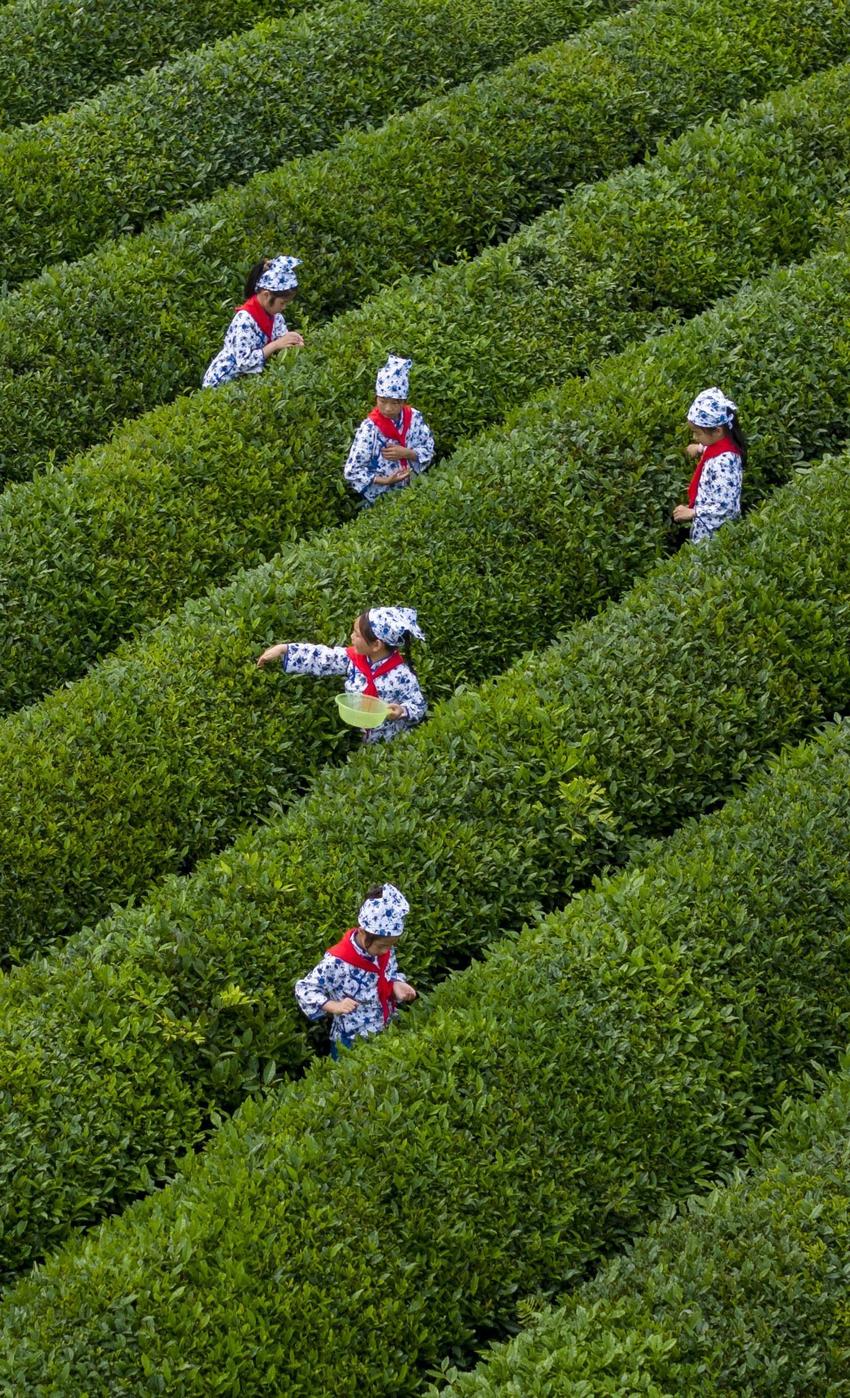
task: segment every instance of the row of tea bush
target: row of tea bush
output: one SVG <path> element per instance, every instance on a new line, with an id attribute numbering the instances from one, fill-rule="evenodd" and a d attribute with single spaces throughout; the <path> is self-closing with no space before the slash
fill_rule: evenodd
<path id="1" fill-rule="evenodd" d="M 660 1223 L 626 1255 L 608 1264 L 594 1281 L 576 1290 L 557 1311 L 545 1311 L 512 1343 L 493 1350 L 472 1373 L 455 1375 L 447 1387 L 428 1388 L 428 1398 L 546 1398 L 585 1398 L 589 1395 L 659 1393 L 715 1398 L 718 1393 L 778 1394 L 839 1394 L 850 1369 L 847 1236 L 850 1211 L 850 1075 L 846 1061 L 819 1101 L 790 1102 L 767 1157 L 703 1199 L 691 1198 L 677 1220 Z"/>
<path id="2" fill-rule="evenodd" d="M 375 364 L 400 341 L 418 360 L 413 391 L 446 451 L 538 389 L 588 367 L 592 360 L 703 306 L 775 260 L 804 255 L 819 234 L 824 209 L 841 198 L 847 187 L 848 67 L 842 65 L 748 114 L 690 133 L 650 162 L 575 194 L 564 207 L 475 261 L 386 291 L 316 334 L 309 352 L 256 382 L 198 395 L 152 413 L 72 467 L 10 491 L 0 501 L 2 638 L 0 671 L 8 702 L 22 701 L 75 674 L 134 627 L 280 547 L 281 541 L 357 512 L 340 472 L 355 421 L 370 402 Z M 717 188 L 716 163 L 735 164 L 737 181 Z"/>
<path id="3" fill-rule="evenodd" d="M 98 240 L 139 231 L 150 220 L 291 157 L 331 145 L 352 126 L 374 124 L 448 86 L 466 80 L 564 36 L 580 22 L 622 5 L 620 0 L 390 0 L 332 0 L 301 15 L 264 21 L 251 29 L 111 87 L 89 101 L 31 127 L 0 133 L 0 244 L 5 250 L 0 276 L 12 282 L 37 274 L 48 262 L 87 254 Z M 132 304 L 123 308 L 128 334 L 132 333 Z M 393 61 L 387 62 L 386 37 L 393 35 Z"/>
<path id="4" fill-rule="evenodd" d="M 537 457 L 541 415 L 534 414 L 521 454 L 529 477 L 514 487 L 529 497 L 512 526 L 506 519 L 499 456 L 471 470 L 462 458 L 455 473 L 469 481 L 438 492 L 435 477 L 408 493 L 414 530 L 382 508 L 371 513 L 354 534 L 331 535 L 306 554 L 290 549 L 277 566 L 185 610 L 135 646 L 127 647 L 81 682 L 0 726 L 0 799 L 9 817 L 0 836 L 0 902 L 3 948 L 21 956 L 105 910 L 112 899 L 143 891 L 152 877 L 200 857 L 267 806 L 269 790 L 287 792 L 339 748 L 340 737 L 322 717 L 315 690 L 262 688 L 252 662 L 265 635 L 294 639 L 309 625 L 337 636 L 366 602 L 406 598 L 419 607 L 434 644 L 433 691 L 444 693 L 466 677 L 479 679 L 505 661 L 504 611 L 532 612 L 526 643 L 546 642 L 566 605 L 557 559 L 572 521 L 559 518 L 558 542 L 550 548 L 551 527 L 524 530 L 523 516 L 539 498 L 544 520 L 559 514 L 558 486 L 550 458 L 569 457 L 549 428 L 550 457 Z M 581 197 L 576 208 L 523 238 L 521 266 L 488 258 L 492 323 L 503 317 L 509 297 L 497 271 L 512 268 L 524 333 L 505 355 L 480 356 L 446 404 L 459 436 L 490 379 L 485 417 L 548 378 L 668 320 L 670 302 L 682 310 L 815 237 L 824 200 L 840 191 L 847 169 L 825 159 L 849 141 L 848 68 L 810 81 L 806 101 L 772 105 L 746 120 L 695 133 L 664 160 Z M 805 377 L 834 390 L 843 406 L 819 448 L 843 437 L 846 352 L 829 315 L 818 315 L 806 290 L 799 301 L 771 311 L 758 322 L 776 354 L 757 391 L 765 404 L 778 401 L 767 385 L 801 373 L 801 357 L 790 326 L 805 336 Z M 68 570 L 67 609 L 60 584 L 61 541 L 43 562 L 51 609 L 67 653 L 94 619 L 80 615 L 88 580 L 103 608 L 115 603 L 109 557 L 95 549 Z M 631 528 L 639 560 L 647 558 L 646 520 L 654 522 L 649 556 L 656 551 L 686 463 L 681 458 L 661 477 L 640 475 L 641 505 Z M 688 341 L 687 365 L 674 392 L 661 395 L 653 418 L 662 441 L 708 373 L 729 381 L 733 361 L 711 373 L 703 333 Z M 584 559 L 605 581 L 571 591 L 573 613 L 617 590 L 639 564 L 626 566 L 621 522 Z M 173 533 L 176 553 L 189 528 L 203 548 L 209 522 L 174 517 L 175 508 L 137 461 L 134 479 L 147 496 L 147 517 Z M 127 524 L 126 556 L 152 572 L 160 561 L 140 517 Z M 845 294 L 843 262 L 829 258 L 813 283 L 834 307 Z M 19 669 L 37 666 L 38 618 L 15 628 Z M 758 171 L 751 187 L 741 175 L 729 201 L 714 191 L 716 162 Z M 220 490 L 220 528 L 236 535 L 240 505 L 204 464 L 211 490 Z M 603 409 L 595 440 L 631 452 L 619 426 L 620 407 Z M 304 444 L 330 434 L 330 413 L 313 401 Z M 532 565 L 553 592 L 551 610 L 534 621 L 539 588 L 530 581 Z M 363 351 L 355 316 L 342 337 L 349 364 Z M 313 457 L 300 478 L 320 494 L 329 488 Z M 568 396 L 569 436 L 592 456 Z M 458 287 L 473 314 L 475 267 Z M 781 444 L 777 480 L 798 453 Z M 95 488 L 89 509 L 109 519 L 106 501 Z M 607 214 L 605 251 L 594 250 L 601 214 Z M 481 315 L 474 330 L 455 336 L 473 353 Z M 695 208 L 682 212 L 676 199 L 688 191 Z M 822 340 L 813 346 L 808 332 L 814 315 Z M 398 539 L 404 529 L 408 540 L 402 562 Z"/>
<path id="5" fill-rule="evenodd" d="M 731 45 L 727 70 L 738 103 L 847 56 L 850 20 L 799 29 L 799 6 L 789 54 L 776 54 L 775 31 L 786 28 L 788 0 L 744 8 L 715 0 L 663 0 L 593 24 L 578 35 L 394 119 L 380 131 L 352 132 L 338 147 L 288 163 L 130 238 L 108 245 L 76 264 L 58 267 L 0 303 L 0 476 L 18 481 L 106 437 L 111 426 L 198 384 L 241 290 L 240 270 L 252 266 L 260 252 L 285 245 L 304 259 L 294 321 L 308 329 L 407 274 L 479 249 L 494 236 L 504 238 L 579 181 L 594 180 L 642 156 L 656 141 L 731 104 L 726 84 L 706 84 L 697 52 Z"/>
<path id="6" fill-rule="evenodd" d="M 325 768 L 304 800 L 184 881 L 171 880 L 147 901 L 74 938 L 64 953 L 23 968 L 2 982 L 2 1075 L 14 1105 L 3 1121 L 1 1159 L 10 1161 L 1 1201 L 10 1269 L 29 1259 L 66 1231 L 149 1184 L 201 1130 L 205 1112 L 228 1109 L 282 1072 L 298 1066 L 308 1053 L 306 1029 L 290 990 L 373 878 L 396 880 L 414 906 L 405 968 L 429 980 L 474 955 L 508 925 L 553 906 L 638 844 L 715 803 L 768 752 L 843 704 L 850 682 L 846 458 L 789 485 L 758 519 L 727 529 L 707 548 L 687 549 L 637 587 L 629 597 L 540 655 L 521 658 L 504 677 L 443 704 L 424 728 L 386 750 L 365 749 L 342 768 Z M 667 368 L 662 350 L 647 372 L 663 384 Z M 609 412 L 628 400 L 609 382 Z"/>
<path id="7" fill-rule="evenodd" d="M 97 92 L 102 86 L 160 62 L 177 53 L 253 25 L 264 18 L 305 8 L 309 0 L 221 0 L 160 0 L 140 6 L 133 0 L 76 0 L 72 8 L 65 0 L 14 0 L 0 8 L 0 127 L 34 122 Z"/>
<path id="8" fill-rule="evenodd" d="M 850 1019 L 848 736 L 846 727 L 806 751 L 793 753 L 749 793 L 545 922 L 495 946 L 484 961 L 440 987 L 399 1034 L 390 1032 L 263 1102 L 247 1104 L 202 1157 L 191 1157 L 175 1183 L 66 1249 L 8 1293 L 0 1309 L 0 1383 L 33 1395 L 60 1392 L 118 1395 L 160 1391 L 194 1395 L 276 1392 L 396 1398 L 419 1391 L 425 1367 L 511 1319 L 518 1295 L 559 1285 L 620 1247 L 673 1199 L 701 1188 L 725 1168 L 814 1064 L 834 1065 L 846 1044 Z M 599 629 L 596 659 L 620 694 L 643 684 L 642 711 L 675 707 L 682 727 L 653 732 L 699 768 L 705 756 L 739 775 L 756 761 L 755 731 L 738 709 L 767 721 L 761 737 L 775 743 L 795 725 L 771 710 L 776 681 L 799 724 L 806 682 L 794 659 L 809 648 L 805 615 L 822 634 L 831 591 L 796 589 L 838 566 L 846 586 L 847 458 L 794 486 L 762 517 L 643 586 L 616 628 Z M 536 668 L 529 662 L 520 704 L 530 709 L 531 685 L 542 723 L 556 724 L 574 657 L 568 647 Z M 541 825 L 563 818 L 543 769 L 560 765 L 567 753 L 550 748 L 528 757 L 529 782 L 541 798 Z M 631 663 L 618 668 L 609 649 L 614 639 Z M 613 755 L 627 754 L 632 734 L 619 733 Z M 490 728 L 465 729 L 470 747 Z M 619 766 L 615 760 L 607 794 L 616 795 Z M 439 902 L 440 860 L 431 872 Z M 642 777 L 647 805 L 658 794 Z M 502 709 L 495 727 L 513 722 Z"/>

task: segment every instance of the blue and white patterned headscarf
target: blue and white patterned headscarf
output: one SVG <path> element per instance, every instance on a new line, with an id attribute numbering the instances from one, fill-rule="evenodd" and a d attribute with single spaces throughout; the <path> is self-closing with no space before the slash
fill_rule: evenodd
<path id="1" fill-rule="evenodd" d="M 365 931 L 375 936 L 396 938 L 401 936 L 404 930 L 404 922 L 409 909 L 409 903 L 394 885 L 387 883 L 383 885 L 380 897 L 368 899 L 362 904 L 358 914 L 358 924 Z"/>
<path id="2" fill-rule="evenodd" d="M 298 284 L 294 269 L 301 265 L 301 260 L 291 256 L 278 256 L 273 259 L 257 281 L 256 290 L 264 289 L 274 292 L 282 292 L 296 289 Z"/>
<path id="3" fill-rule="evenodd" d="M 734 415 L 737 411 L 737 405 L 727 398 L 718 387 L 712 387 L 700 393 L 693 402 L 687 414 L 687 421 L 700 428 L 713 429 L 731 424 Z"/>
<path id="4" fill-rule="evenodd" d="M 409 393 L 409 371 L 412 366 L 413 360 L 390 355 L 386 363 L 378 372 L 376 379 L 376 394 L 379 396 L 406 400 Z"/>
<path id="5" fill-rule="evenodd" d="M 371 609 L 367 613 L 371 628 L 377 638 L 392 646 L 398 646 L 402 641 L 407 633 L 421 641 L 425 640 L 424 634 L 418 625 L 416 609 L 404 607 L 384 607 Z"/>

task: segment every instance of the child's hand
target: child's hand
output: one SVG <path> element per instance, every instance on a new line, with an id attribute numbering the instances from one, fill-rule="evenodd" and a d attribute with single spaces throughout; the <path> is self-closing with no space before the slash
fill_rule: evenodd
<path id="1" fill-rule="evenodd" d="M 393 984 L 393 995 L 397 1002 L 411 1002 L 417 998 L 417 994 L 414 988 L 406 982 L 396 980 Z"/>
<path id="2" fill-rule="evenodd" d="M 405 447 L 400 444 L 390 444 L 383 448 L 381 454 L 383 459 L 387 461 L 398 461 L 403 462 L 408 460 L 410 453 L 410 449 Z"/>
<path id="3" fill-rule="evenodd" d="M 259 657 L 256 663 L 258 667 L 278 661 L 286 652 L 288 647 L 288 643 L 284 643 L 271 646 Z"/>
<path id="4" fill-rule="evenodd" d="M 388 712 L 384 722 L 392 720 L 402 719 L 407 715 L 403 705 L 396 703 L 392 703 L 388 705 Z"/>
<path id="5" fill-rule="evenodd" d="M 328 1000 L 323 1007 L 324 1011 L 332 1015 L 339 1015 L 351 1013 L 358 1007 L 358 1002 L 354 999 L 350 997 L 345 997 L 337 1001 Z"/>
<path id="6" fill-rule="evenodd" d="M 269 343 L 268 348 L 272 354 L 289 347 L 303 347 L 304 343 L 303 337 L 297 332 L 291 331 L 287 331 L 281 336 L 276 338 Z"/>
<path id="7" fill-rule="evenodd" d="M 681 523 L 691 522 L 695 517 L 696 511 L 688 506 L 682 505 L 677 505 L 672 512 L 672 518 L 674 522 Z"/>
<path id="8" fill-rule="evenodd" d="M 688 456 L 692 458 L 697 458 L 702 454 L 703 448 L 699 443 L 691 443 L 685 449 Z"/>

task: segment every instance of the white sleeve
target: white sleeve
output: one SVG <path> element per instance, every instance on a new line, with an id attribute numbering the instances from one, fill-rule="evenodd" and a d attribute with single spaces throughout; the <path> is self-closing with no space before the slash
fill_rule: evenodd
<path id="1" fill-rule="evenodd" d="M 327 1001 L 341 998 L 340 991 L 340 983 L 342 978 L 339 971 L 345 966 L 338 958 L 327 955 L 308 975 L 296 982 L 294 989 L 295 997 L 303 1013 L 311 1020 L 319 1020 L 325 1015 L 324 1006 Z"/>
<path id="2" fill-rule="evenodd" d="M 720 524 L 739 516 L 742 479 L 742 464 L 740 455 L 730 452 L 725 452 L 710 461 L 703 472 L 699 484 L 695 509 L 695 518 L 706 530 L 715 530 Z"/>
<path id="3" fill-rule="evenodd" d="M 361 493 L 369 486 L 376 472 L 374 459 L 377 454 L 377 436 L 373 423 L 366 419 L 358 427 L 345 464 L 343 473 L 346 481 L 356 492 Z"/>
<path id="4" fill-rule="evenodd" d="M 287 650 L 280 662 L 285 673 L 308 675 L 322 677 L 346 674 L 350 661 L 345 647 L 330 647 L 305 643 L 288 643 Z"/>
<path id="5" fill-rule="evenodd" d="M 407 719 L 412 723 L 417 723 L 423 720 L 427 712 L 427 704 L 417 678 L 411 670 L 405 665 L 404 692 L 399 701 L 403 704 Z"/>
<path id="6" fill-rule="evenodd" d="M 417 459 L 411 463 L 414 472 L 421 472 L 433 461 L 435 446 L 434 439 L 430 429 L 422 416 L 418 411 L 414 410 L 410 428 L 407 437 L 407 445 L 417 451 Z"/>
<path id="7" fill-rule="evenodd" d="M 230 332 L 237 374 L 260 373 L 267 363 L 262 351 L 267 342 L 263 333 L 253 319 L 247 312 L 240 310 L 235 315 L 231 325 Z"/>
<path id="8" fill-rule="evenodd" d="M 391 949 L 390 957 L 387 968 L 387 977 L 391 982 L 400 981 L 406 983 L 406 977 L 399 972 L 398 967 L 395 949 Z"/>

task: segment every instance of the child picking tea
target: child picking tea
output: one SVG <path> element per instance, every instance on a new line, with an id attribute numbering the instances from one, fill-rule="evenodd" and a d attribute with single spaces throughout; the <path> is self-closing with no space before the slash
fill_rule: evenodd
<path id="1" fill-rule="evenodd" d="M 304 1014 L 315 1022 L 330 1017 L 331 1054 L 336 1058 L 340 1047 L 350 1048 L 357 1038 L 366 1038 L 383 1031 L 396 1013 L 398 1005 L 416 999 L 416 991 L 398 971 L 395 948 L 403 932 L 409 903 L 394 885 L 388 883 L 370 888 L 359 911 L 357 926 L 347 930 L 340 941 L 328 949 L 320 963 L 294 986 L 295 997 Z"/>
<path id="2" fill-rule="evenodd" d="M 360 496 L 363 503 L 370 505 L 382 495 L 396 491 L 408 484 L 414 474 L 421 474 L 432 461 L 434 454 L 434 438 L 422 415 L 408 404 L 410 360 L 391 355 L 376 377 L 376 406 L 358 428 L 344 468 L 344 479 Z"/>
<path id="3" fill-rule="evenodd" d="M 723 524 L 740 517 L 743 468 L 746 460 L 747 442 L 737 422 L 737 406 L 715 386 L 699 394 L 688 411 L 688 422 L 694 441 L 686 450 L 697 462 L 688 490 L 688 505 L 677 505 L 671 514 L 674 522 L 691 525 L 691 543 L 706 542 Z"/>
<path id="4" fill-rule="evenodd" d="M 219 386 L 243 375 L 260 373 L 271 356 L 290 346 L 303 346 L 302 335 L 288 330 L 283 310 L 295 297 L 298 285 L 295 270 L 301 260 L 288 256 L 280 256 L 273 259 L 263 259 L 250 270 L 245 288 L 245 302 L 237 308 L 226 333 L 223 348 L 210 364 L 203 378 L 203 387 Z"/>
<path id="5" fill-rule="evenodd" d="M 259 668 L 279 660 L 285 673 L 322 677 L 338 675 L 345 677 L 345 691 L 354 694 L 368 694 L 389 704 L 388 715 L 381 725 L 363 731 L 362 737 L 367 743 L 388 740 L 413 727 L 425 717 L 427 706 L 409 656 L 409 638 L 426 639 L 418 624 L 416 609 L 398 606 L 374 608 L 363 612 L 354 619 L 349 646 L 328 646 L 304 642 L 279 643 L 268 648 L 257 660 Z M 406 645 L 407 653 L 403 655 L 398 648 Z"/>

